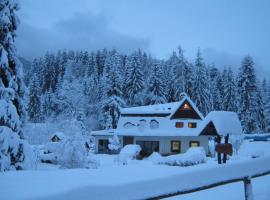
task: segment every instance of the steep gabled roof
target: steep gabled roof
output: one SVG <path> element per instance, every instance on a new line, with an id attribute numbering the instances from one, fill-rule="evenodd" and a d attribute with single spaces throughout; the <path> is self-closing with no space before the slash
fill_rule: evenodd
<path id="1" fill-rule="evenodd" d="M 202 120 L 204 118 L 202 114 L 198 109 L 197 107 L 193 102 L 188 96 L 184 96 L 182 100 L 180 101 L 178 105 L 175 109 L 176 110 L 173 110 L 170 117 L 171 119 L 174 118 L 178 118 L 177 115 L 178 111 L 181 111 L 181 109 L 185 103 L 188 103 L 191 108 L 190 111 L 190 113 L 194 115 L 196 119 L 200 119 Z"/>
<path id="2" fill-rule="evenodd" d="M 205 129 L 212 123 L 218 134 L 224 136 L 228 134 L 240 134 L 242 133 L 242 129 L 240 121 L 237 114 L 235 112 L 223 111 L 211 111 L 202 122 L 200 125 L 200 134 L 206 135 Z"/>

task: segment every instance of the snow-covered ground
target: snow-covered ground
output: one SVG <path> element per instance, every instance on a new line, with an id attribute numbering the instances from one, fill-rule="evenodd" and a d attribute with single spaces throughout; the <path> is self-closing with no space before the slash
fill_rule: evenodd
<path id="1" fill-rule="evenodd" d="M 159 194 L 163 192 L 173 191 L 176 189 L 187 188 L 198 185 L 217 180 L 244 175 L 248 175 L 251 172 L 258 172 L 265 169 L 270 168 L 270 142 L 245 142 L 239 153 L 239 157 L 231 159 L 228 165 L 218 166 L 216 161 L 210 159 L 206 163 L 189 167 L 184 167 L 161 165 L 156 165 L 149 161 L 132 161 L 125 165 L 119 165 L 114 162 L 116 156 L 108 155 L 95 155 L 94 157 L 100 161 L 100 169 L 61 169 L 57 166 L 45 164 L 40 165 L 36 171 L 11 171 L 0 174 L 0 199 L 6 200 L 57 199 L 100 199 L 131 199 L 135 197 L 140 199 L 151 194 Z M 243 199 L 243 183 L 236 183 L 199 192 L 172 198 L 188 200 L 195 199 L 221 200 L 225 199 L 236 200 Z M 255 200 L 269 200 L 270 194 L 269 188 L 270 184 L 270 176 L 257 178 L 252 180 Z M 264 152 L 259 155 L 265 154 L 261 158 L 251 159 L 252 151 L 257 152 Z"/>

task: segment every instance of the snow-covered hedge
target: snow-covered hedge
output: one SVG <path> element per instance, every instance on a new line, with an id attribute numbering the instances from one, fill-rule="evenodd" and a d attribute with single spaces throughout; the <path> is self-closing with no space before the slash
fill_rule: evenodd
<path id="1" fill-rule="evenodd" d="M 201 147 L 192 147 L 188 149 L 186 153 L 182 154 L 173 155 L 165 157 L 160 156 L 159 154 L 155 152 L 151 155 L 148 158 L 148 160 L 153 162 L 157 164 L 163 164 L 173 166 L 190 166 L 206 162 L 206 154 L 203 148 Z"/>
<path id="2" fill-rule="evenodd" d="M 115 161 L 119 164 L 121 164 L 126 165 L 128 162 L 128 160 L 131 160 L 136 158 L 139 154 L 141 150 L 141 147 L 138 145 L 132 144 L 128 144 L 130 145 L 125 145 L 121 150 L 119 155 L 117 156 Z"/>

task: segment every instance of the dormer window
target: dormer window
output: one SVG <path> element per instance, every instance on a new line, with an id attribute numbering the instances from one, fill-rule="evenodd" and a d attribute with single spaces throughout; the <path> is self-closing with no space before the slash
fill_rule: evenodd
<path id="1" fill-rule="evenodd" d="M 176 122 L 175 125 L 176 128 L 183 128 L 184 126 L 184 122 Z"/>
<path id="2" fill-rule="evenodd" d="M 188 125 L 189 128 L 196 128 L 197 127 L 197 123 L 193 122 L 189 122 Z"/>
<path id="3" fill-rule="evenodd" d="M 190 109 L 190 107 L 188 103 L 186 103 L 183 105 L 183 109 L 188 110 Z"/>

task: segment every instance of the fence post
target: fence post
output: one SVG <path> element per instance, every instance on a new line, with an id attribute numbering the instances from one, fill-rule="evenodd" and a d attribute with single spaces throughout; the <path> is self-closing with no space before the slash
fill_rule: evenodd
<path id="1" fill-rule="evenodd" d="M 245 191 L 244 190 L 245 196 L 245 200 L 253 200 L 253 195 L 252 188 L 251 179 L 250 177 L 246 177 L 246 179 L 245 177 L 243 181 L 244 183 L 244 189 Z"/>
<path id="2" fill-rule="evenodd" d="M 218 159 L 218 164 L 222 164 L 222 162 L 221 153 L 217 153 Z M 217 144 L 220 144 L 221 142 L 221 137 L 218 135 L 216 139 Z"/>

